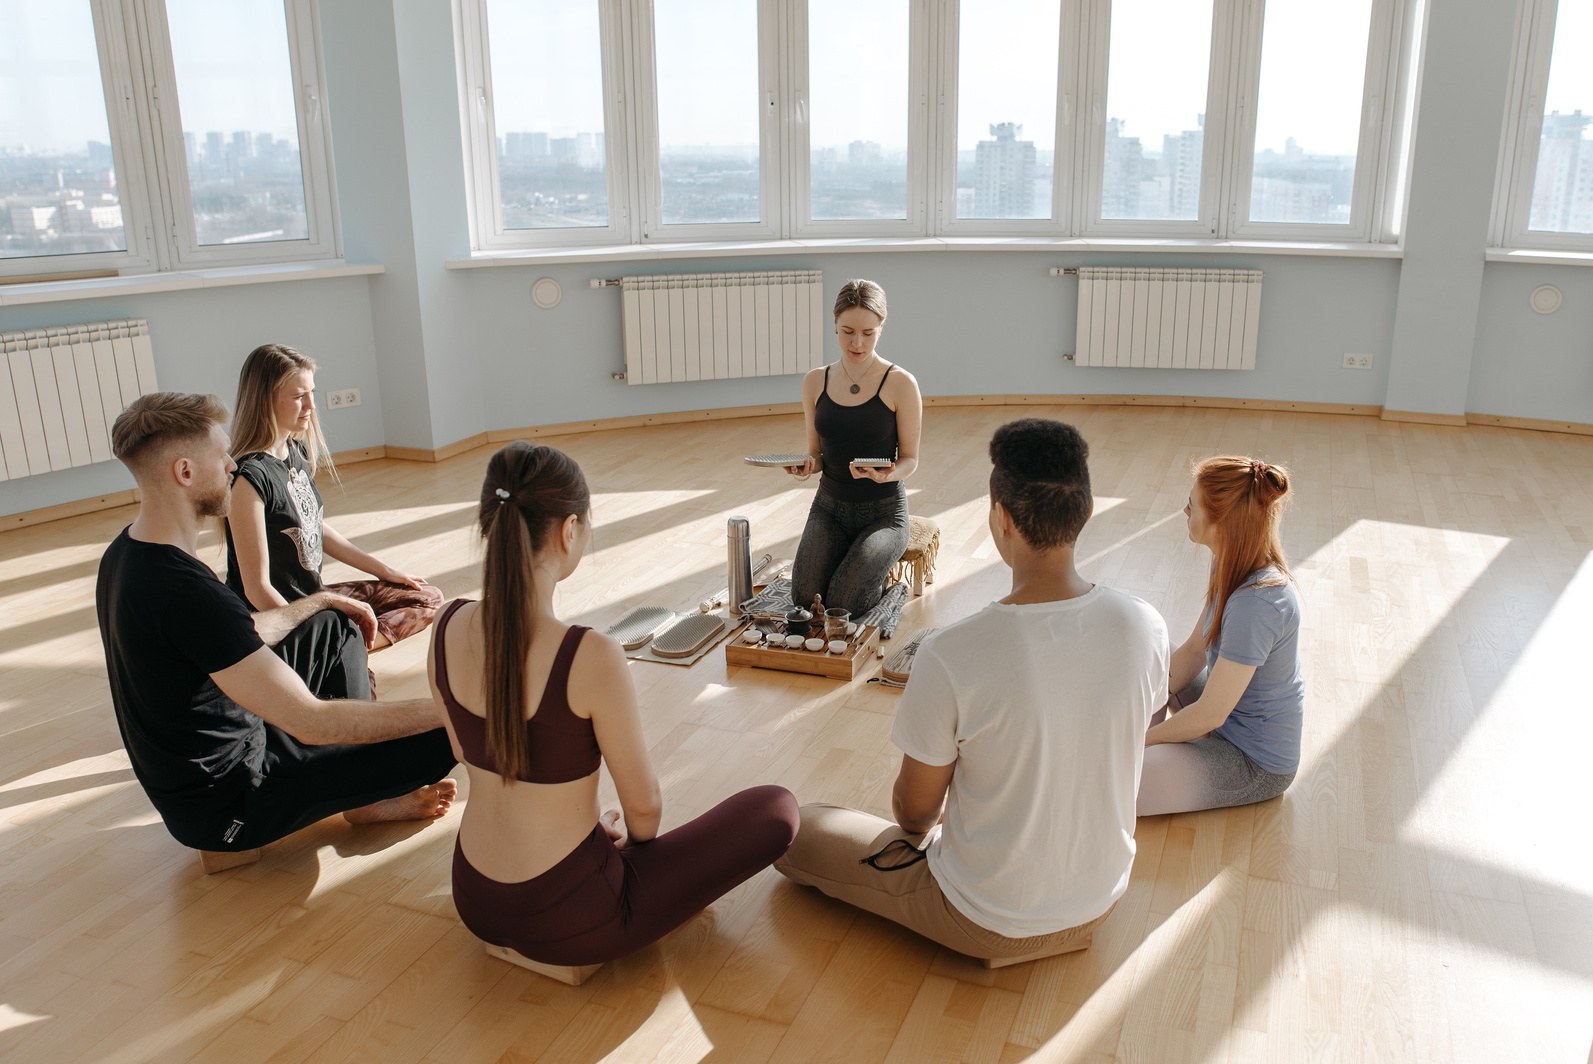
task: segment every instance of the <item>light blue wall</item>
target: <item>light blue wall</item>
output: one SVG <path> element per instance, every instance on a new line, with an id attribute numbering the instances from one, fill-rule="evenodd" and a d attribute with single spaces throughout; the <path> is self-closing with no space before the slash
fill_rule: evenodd
<path id="1" fill-rule="evenodd" d="M 1593 424 L 1593 268 L 1503 263 L 1489 263 L 1485 270 L 1475 348 L 1466 408 L 1470 412 Z M 1530 292 L 1543 283 L 1560 288 L 1564 302 L 1557 312 L 1543 316 L 1529 309 Z"/>
<path id="2" fill-rule="evenodd" d="M 1506 101 L 1515 4 L 1483 0 L 1432 0 L 1428 16 L 1426 48 L 1417 107 L 1399 300 L 1396 314 L 1386 409 L 1457 415 L 1465 413 L 1484 266 L 1483 255 L 1492 200 L 1499 136 Z"/>
<path id="3" fill-rule="evenodd" d="M 360 388 L 362 405 L 330 412 L 322 401 L 323 423 L 335 451 L 383 444 L 382 391 L 372 333 L 368 286 L 364 276 L 297 282 L 287 282 L 0 308 L 0 331 L 138 317 L 148 319 L 158 382 L 163 389 L 215 393 L 231 408 L 236 392 L 238 370 L 249 351 L 263 342 L 277 342 L 297 347 L 318 361 L 317 389 Z M 0 482 L 0 513 L 15 513 L 131 488 L 132 480 L 120 463 L 109 462 Z"/>
<path id="4" fill-rule="evenodd" d="M 1238 372 L 1080 368 L 1060 357 L 1074 349 L 1077 279 L 1047 275 L 1050 265 L 1080 265 L 1082 257 L 1031 253 L 822 253 L 766 259 L 693 260 L 646 265 L 645 272 L 794 268 L 822 268 L 829 291 L 851 276 L 867 276 L 886 287 L 890 316 L 880 350 L 915 373 L 925 394 L 1157 394 L 1270 398 L 1381 405 L 1399 274 L 1398 261 L 1284 256 L 1179 256 L 1175 265 L 1261 268 L 1267 273 L 1256 371 Z M 506 428 L 631 414 L 795 401 L 799 396 L 795 378 L 783 377 L 636 386 L 610 380 L 610 373 L 624 368 L 618 288 L 590 289 L 588 279 L 621 272 L 614 264 L 460 270 L 468 279 L 481 373 L 493 385 L 484 392 L 487 425 Z M 545 275 L 559 281 L 565 295 L 557 308 L 540 311 L 529 299 L 531 282 Z M 1374 370 L 1358 371 L 1341 368 L 1346 351 L 1374 354 Z M 1145 257 L 1091 255 L 1090 264 L 1135 264 Z"/>
<path id="5" fill-rule="evenodd" d="M 385 444 L 433 448 L 488 430 L 625 415 L 794 401 L 798 388 L 789 376 L 634 387 L 609 379 L 624 364 L 617 289 L 589 289 L 594 275 L 820 267 L 830 291 L 851 275 L 877 279 L 890 293 L 891 317 L 882 348 L 916 373 L 926 394 L 1169 394 L 1363 404 L 1437 413 L 1473 412 L 1593 423 L 1593 268 L 1482 263 L 1498 124 L 1504 106 L 1510 6 L 1489 0 L 1434 0 L 1430 45 L 1420 104 L 1405 260 L 1289 256 L 944 252 L 816 253 L 774 257 L 447 270 L 444 263 L 469 253 L 450 5 L 430 0 L 340 0 L 320 6 L 344 244 L 348 261 L 383 263 L 383 276 L 260 285 L 0 309 L 0 330 L 127 317 L 149 318 L 162 387 L 216 392 L 231 402 L 237 365 L 252 346 L 273 339 L 306 349 L 322 363 L 321 386 L 362 388 L 364 406 L 325 414 L 335 450 Z M 1049 277 L 1047 267 L 1087 264 L 1253 267 L 1267 271 L 1256 371 L 1087 370 L 1061 360 L 1073 347 L 1077 279 Z M 17 512 L 118 490 L 131 484 L 119 465 L 106 464 L 0 483 L 0 513 Z M 1545 280 L 1562 287 L 1566 305 L 1552 317 L 1532 313 L 1525 296 Z M 544 312 L 529 302 L 529 285 L 540 276 L 553 276 L 565 290 L 561 306 Z M 1375 355 L 1370 372 L 1342 369 L 1345 351 Z"/>

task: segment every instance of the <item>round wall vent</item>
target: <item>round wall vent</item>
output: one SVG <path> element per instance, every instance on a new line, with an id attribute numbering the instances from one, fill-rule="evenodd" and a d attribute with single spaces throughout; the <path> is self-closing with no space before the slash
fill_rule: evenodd
<path id="1" fill-rule="evenodd" d="M 1540 314 L 1551 314 L 1558 310 L 1562 303 L 1562 293 L 1558 288 L 1552 285 L 1541 285 L 1533 290 L 1529 299 L 1532 309 Z"/>
<path id="2" fill-rule="evenodd" d="M 552 309 L 560 303 L 562 296 L 562 290 L 557 281 L 549 277 L 543 277 L 534 282 L 531 288 L 531 299 L 536 306 L 542 309 Z"/>

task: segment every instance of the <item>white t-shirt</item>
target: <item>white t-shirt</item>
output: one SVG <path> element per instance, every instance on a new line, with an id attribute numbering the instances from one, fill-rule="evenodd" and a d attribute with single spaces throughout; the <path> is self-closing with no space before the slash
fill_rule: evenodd
<path id="1" fill-rule="evenodd" d="M 1154 608 L 1138 599 L 1098 585 L 1078 599 L 1023 605 L 995 604 L 934 634 L 920 648 L 893 727 L 892 740 L 904 753 L 930 766 L 955 763 L 941 832 L 928 845 L 928 864 L 949 901 L 970 920 L 1003 936 L 1025 938 L 1077 926 L 1103 914 L 1126 889 L 1135 851 L 1135 807 L 1149 718 L 1167 699 L 1169 648 L 1166 624 Z"/>

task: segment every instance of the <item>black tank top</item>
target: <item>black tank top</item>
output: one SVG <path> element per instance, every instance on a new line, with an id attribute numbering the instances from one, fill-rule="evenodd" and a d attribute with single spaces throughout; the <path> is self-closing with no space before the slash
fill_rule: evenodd
<path id="1" fill-rule="evenodd" d="M 898 452 L 897 415 L 880 399 L 880 392 L 894 365 L 887 369 L 874 396 L 864 403 L 854 406 L 842 406 L 829 397 L 827 388 L 829 366 L 825 369 L 823 389 L 815 404 L 814 424 L 821 441 L 822 461 L 822 485 L 838 498 L 854 501 L 872 501 L 896 495 L 900 489 L 897 483 L 880 483 L 872 480 L 853 477 L 849 467 L 852 461 L 861 458 L 896 458 Z"/>

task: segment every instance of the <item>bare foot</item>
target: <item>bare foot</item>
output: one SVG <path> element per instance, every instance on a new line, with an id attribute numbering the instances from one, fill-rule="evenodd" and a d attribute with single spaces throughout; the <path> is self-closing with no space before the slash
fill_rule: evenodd
<path id="1" fill-rule="evenodd" d="M 445 778 L 437 783 L 419 788 L 411 793 L 344 812 L 343 816 L 350 824 L 433 819 L 442 816 L 448 811 L 457 794 L 457 782 L 451 778 Z"/>

